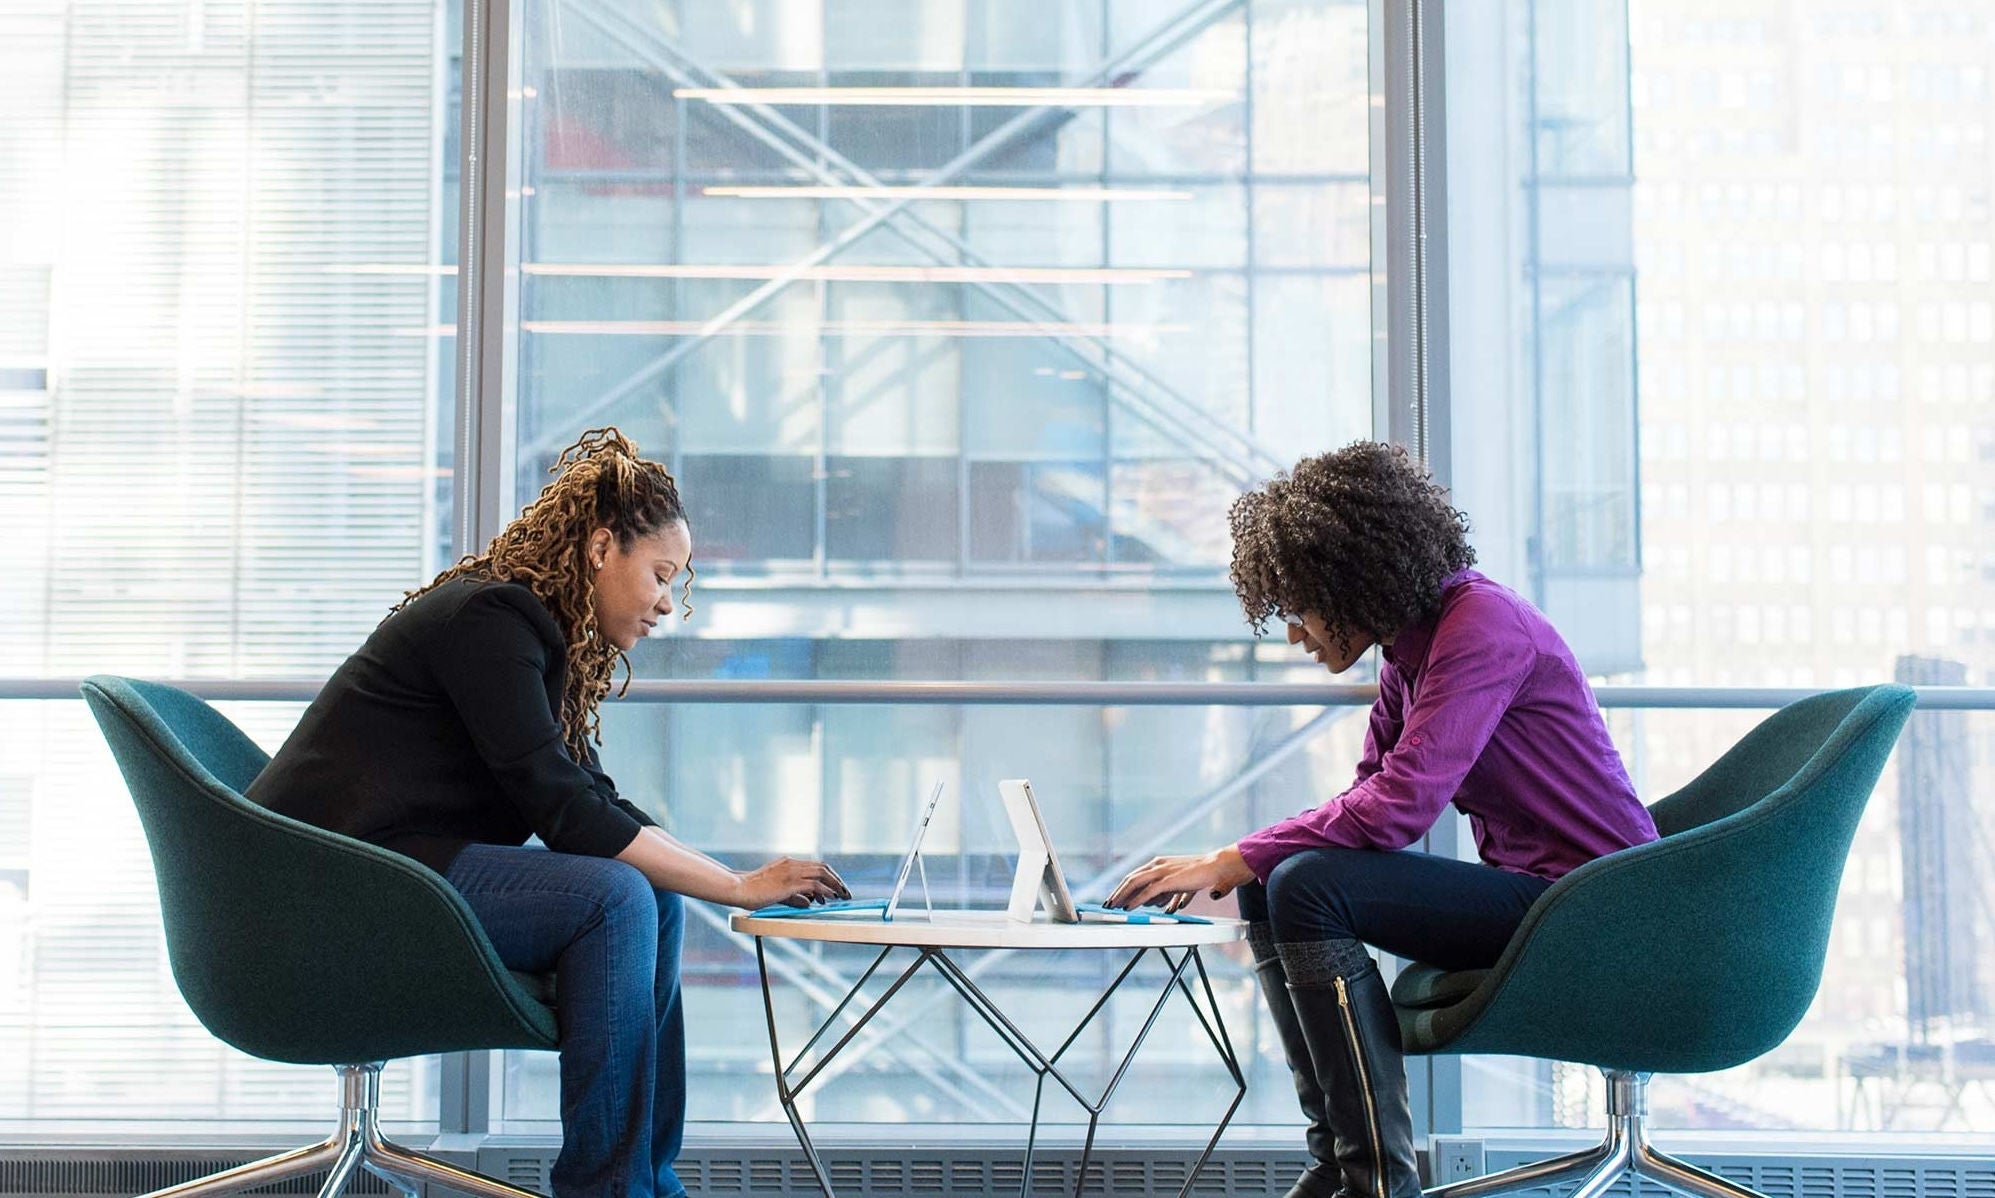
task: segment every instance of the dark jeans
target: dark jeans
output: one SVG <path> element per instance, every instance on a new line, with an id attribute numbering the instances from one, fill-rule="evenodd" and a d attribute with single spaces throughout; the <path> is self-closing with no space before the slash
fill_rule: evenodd
<path id="1" fill-rule="evenodd" d="M 1276 865 L 1266 884 L 1248 883 L 1237 890 L 1242 918 L 1270 922 L 1276 943 L 1353 939 L 1400 957 L 1450 970 L 1493 966 L 1532 903 L 1552 884 L 1544 879 L 1420 852 L 1327 848 L 1299 852 Z"/>
<path id="2" fill-rule="evenodd" d="M 680 895 L 654 889 L 637 869 L 620 861 L 530 848 L 475 844 L 465 848 L 452 863 L 446 878 L 465 897 L 508 969 L 556 973 L 562 1146 L 550 1176 L 556 1198 L 683 1198 L 685 1191 L 673 1168 L 682 1141 L 686 1085 L 679 971 L 684 919 Z"/>

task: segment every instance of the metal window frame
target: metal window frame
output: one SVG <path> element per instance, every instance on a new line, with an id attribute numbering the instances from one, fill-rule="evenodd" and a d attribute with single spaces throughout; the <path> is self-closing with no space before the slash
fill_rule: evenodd
<path id="1" fill-rule="evenodd" d="M 1386 385 L 1384 439 L 1403 446 L 1446 486 L 1452 477 L 1447 319 L 1446 187 L 1444 11 L 1442 0 L 1374 0 L 1373 15 L 1382 28 L 1375 84 L 1383 100 L 1383 136 L 1373 155 L 1374 168 L 1384 173 L 1386 236 L 1383 270 L 1387 298 Z"/>
<path id="2" fill-rule="evenodd" d="M 1027 682 L 682 679 L 634 680 L 622 703 L 873 705 L 1148 706 L 1258 706 L 1345 707 L 1370 705 L 1377 693 L 1371 684 L 1154 682 L 1120 681 Z M 1824 692 L 1823 688 L 1600 685 L 1591 688 L 1602 709 L 1673 710 L 1772 710 Z M 324 679 L 235 679 L 210 677 L 155 680 L 214 702 L 308 702 L 316 697 Z M 1921 711 L 1995 711 L 1995 686 L 1912 686 Z M 0 701 L 78 701 L 82 678 L 0 678 Z"/>
<path id="3" fill-rule="evenodd" d="M 519 69 L 512 0 L 462 0 L 458 313 L 455 452 L 453 462 L 452 558 L 475 553 L 505 526 L 513 407 L 508 357 L 517 349 L 518 286 L 509 256 L 517 235 L 510 201 L 518 196 L 519 160 L 514 153 Z M 439 1089 L 439 1131 L 446 1136 L 484 1133 L 490 1127 L 492 1053 L 464 1052 L 443 1055 Z"/>
<path id="4" fill-rule="evenodd" d="M 1406 448 L 1444 487 L 1452 483 L 1447 322 L 1445 72 L 1443 0 L 1372 0 L 1374 88 L 1384 111 L 1375 114 L 1372 168 L 1384 175 L 1384 263 L 1374 263 L 1375 280 L 1382 266 L 1385 316 L 1383 419 L 1374 434 Z M 1415 1140 L 1433 1133 L 1458 1133 L 1462 1128 L 1462 1065 L 1458 1056 L 1423 1057 L 1407 1063 Z M 1457 821 L 1443 820 L 1422 839 L 1425 850 L 1453 857 L 1459 852 Z"/>
<path id="5" fill-rule="evenodd" d="M 462 0 L 460 183 L 456 419 L 453 485 L 452 549 L 454 557 L 476 552 L 505 526 L 513 406 L 508 356 L 517 346 L 518 286 L 508 255 L 518 239 L 512 204 L 519 194 L 517 156 L 512 153 L 518 121 L 518 48 L 512 36 L 513 0 Z"/>

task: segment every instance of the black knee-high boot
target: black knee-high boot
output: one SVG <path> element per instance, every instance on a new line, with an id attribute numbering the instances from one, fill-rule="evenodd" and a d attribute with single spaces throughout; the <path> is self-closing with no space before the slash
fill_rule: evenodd
<path id="1" fill-rule="evenodd" d="M 1332 1198 L 1338 1189 L 1340 1173 L 1331 1129 L 1324 1107 L 1324 1098 L 1297 1015 L 1290 999 L 1288 982 L 1268 923 L 1258 922 L 1248 924 L 1248 937 L 1260 986 L 1292 1074 L 1299 1104 L 1309 1122 L 1305 1142 L 1312 1161 L 1284 1198 Z"/>
<path id="2" fill-rule="evenodd" d="M 1386 985 L 1369 953 L 1355 940 L 1280 943 L 1278 950 L 1287 977 L 1290 1002 L 1312 1064 L 1330 1128 L 1343 1189 L 1350 1198 L 1419 1198 L 1420 1190 L 1399 1027 Z"/>

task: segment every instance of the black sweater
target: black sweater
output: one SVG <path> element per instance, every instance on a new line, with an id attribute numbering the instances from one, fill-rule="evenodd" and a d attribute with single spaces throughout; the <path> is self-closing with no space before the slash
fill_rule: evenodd
<path id="1" fill-rule="evenodd" d="M 523 585 L 462 578 L 443 584 L 388 618 L 330 678 L 274 759 L 251 784 L 247 796 L 271 810 L 405 854 L 442 873 L 467 842 L 518 845 L 534 834 L 555 851 L 613 858 L 653 821 L 620 796 L 591 749 L 578 764 L 564 745 L 559 717 L 566 672 L 565 639 L 549 610 Z"/>

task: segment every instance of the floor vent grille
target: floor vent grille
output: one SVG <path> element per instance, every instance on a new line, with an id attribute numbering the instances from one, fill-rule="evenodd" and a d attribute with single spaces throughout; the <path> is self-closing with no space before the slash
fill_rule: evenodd
<path id="1" fill-rule="evenodd" d="M 42 1198 L 130 1198 L 234 1167 L 258 1158 L 257 1154 L 175 1154 L 159 1151 L 149 1153 L 77 1150 L 34 1150 L 0 1149 L 0 1195 Z M 263 1195 L 316 1194 L 326 1178 L 324 1172 L 300 1176 L 246 1193 Z M 352 1179 L 345 1193 L 357 1195 L 388 1195 L 391 1189 L 378 1178 L 365 1173 Z"/>
<path id="2" fill-rule="evenodd" d="M 1995 1198 L 1995 1157 L 1692 1155 L 1694 1162 L 1773 1198 Z M 256 1154 L 204 1150 L 49 1148 L 0 1148 L 0 1198 L 130 1198 L 243 1163 Z M 1024 1164 L 1015 1152 L 994 1158 L 986 1148 L 929 1144 L 834 1149 L 825 1155 L 839 1198 L 1012 1198 L 1019 1193 Z M 694 1198 L 814 1198 L 815 1179 L 799 1151 L 767 1145 L 694 1144 L 683 1155 L 679 1172 Z M 1098 1149 L 1081 1186 L 1082 1198 L 1169 1198 L 1181 1188 L 1196 1154 L 1190 1150 Z M 1281 1198 L 1305 1161 L 1300 1150 L 1222 1149 L 1197 1179 L 1193 1195 L 1233 1198 Z M 557 1148 L 535 1145 L 486 1145 L 478 1151 L 475 1168 L 526 1189 L 548 1193 L 548 1174 Z M 1034 1160 L 1029 1198 L 1074 1194 L 1078 1150 L 1045 1148 Z M 315 1194 L 323 1174 L 298 1178 L 250 1193 L 272 1195 Z M 1618 1198 L 1662 1198 L 1662 1187 L 1623 1180 L 1608 1192 Z M 1486 1151 L 1488 1167 L 1501 1170 L 1535 1158 L 1508 1148 Z M 349 1193 L 361 1196 L 388 1195 L 386 1183 L 365 1173 L 353 1179 Z M 1568 1198 L 1570 1184 L 1528 1192 L 1535 1198 Z M 435 1189 L 425 1198 L 452 1198 Z"/>
<path id="3" fill-rule="evenodd" d="M 1015 1152 L 994 1160 L 981 1148 L 925 1146 L 834 1150 L 824 1153 L 832 1184 L 842 1198 L 947 1198 L 951 1196 L 1017 1196 L 1024 1164 Z M 695 1198 L 753 1198 L 757 1195 L 810 1196 L 818 1193 L 814 1178 L 800 1151 L 692 1145 L 683 1153 L 677 1172 Z M 1180 1150 L 1099 1149 L 1087 1170 L 1081 1198 L 1146 1198 L 1177 1194 L 1197 1154 Z M 1282 1198 L 1306 1160 L 1300 1151 L 1230 1150 L 1218 1153 L 1199 1178 L 1193 1194 L 1241 1198 Z M 478 1166 L 481 1170 L 546 1193 L 546 1168 L 551 1164 L 554 1148 L 503 1146 L 482 1149 Z M 1030 1198 L 1052 1198 L 1075 1193 L 1078 1150 L 1043 1149 L 1033 1162 Z"/>
<path id="4" fill-rule="evenodd" d="M 1684 1154 L 1693 1163 L 1772 1198 L 1978 1198 L 1995 1190 L 1995 1157 L 1903 1157 L 1883 1166 L 1873 1157 L 1693 1154 Z M 1623 1178 L 1607 1192 L 1617 1198 L 1662 1198 L 1672 1192 L 1653 1182 Z M 1490 1169 L 1510 1168 L 1527 1163 L 1535 1158 L 1512 1150 L 1490 1151 L 1485 1156 Z M 1567 1198 L 1576 1187 L 1576 1183 L 1519 1192 L 1518 1198 Z"/>

